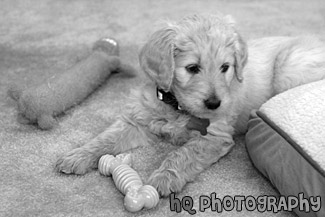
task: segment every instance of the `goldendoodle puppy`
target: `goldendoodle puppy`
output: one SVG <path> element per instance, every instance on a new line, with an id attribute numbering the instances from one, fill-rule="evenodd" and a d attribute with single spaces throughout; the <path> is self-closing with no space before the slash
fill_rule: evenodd
<path id="1" fill-rule="evenodd" d="M 169 153 L 161 165 L 150 177 L 148 182 L 159 190 L 161 196 L 166 196 L 172 192 L 179 192 L 187 182 L 191 181 L 201 172 L 229 152 L 234 145 L 232 136 L 236 133 L 244 133 L 249 114 L 252 109 L 257 108 L 271 97 L 290 88 L 303 84 L 325 78 L 325 45 L 314 37 L 278 37 L 259 39 L 246 44 L 235 28 L 233 20 L 229 16 L 199 15 L 193 15 L 175 23 L 170 23 L 153 34 L 140 53 L 140 63 L 142 68 L 153 81 L 133 91 L 130 102 L 122 115 L 102 133 L 88 143 L 65 154 L 57 161 L 56 168 L 61 172 L 69 174 L 83 174 L 92 169 L 96 168 L 100 157 L 105 154 L 118 154 L 137 147 L 162 141 L 181 146 L 176 151 Z"/>

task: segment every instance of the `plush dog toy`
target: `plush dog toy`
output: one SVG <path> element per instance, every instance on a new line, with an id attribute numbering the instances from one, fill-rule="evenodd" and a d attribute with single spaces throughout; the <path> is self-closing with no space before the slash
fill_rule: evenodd
<path id="1" fill-rule="evenodd" d="M 31 123 L 32 124 L 37 123 L 40 128 L 44 130 L 52 128 L 56 123 L 54 117 L 71 107 L 81 102 L 105 81 L 109 77 L 112 72 L 117 70 L 121 64 L 118 56 L 119 54 L 119 48 L 118 44 L 114 39 L 106 38 L 98 41 L 94 44 L 92 53 L 85 59 L 79 62 L 74 66 L 63 73 L 50 78 L 45 82 L 38 86 L 23 90 L 16 87 L 12 87 L 7 91 L 10 97 L 17 101 L 18 107 L 18 122 L 25 124 Z"/>
<path id="2" fill-rule="evenodd" d="M 112 174 L 114 182 L 117 187 L 125 196 L 124 201 L 124 205 L 127 210 L 131 212 L 135 212 L 141 210 L 143 207 L 149 209 L 154 207 L 158 204 L 159 200 L 159 196 L 157 190 L 153 187 L 149 185 L 143 185 L 141 179 L 136 171 L 131 168 L 128 164 L 130 163 L 130 155 L 122 156 L 124 155 L 119 155 L 115 157 L 111 155 L 105 155 L 100 158 L 98 165 L 98 169 L 101 174 L 108 176 Z"/>

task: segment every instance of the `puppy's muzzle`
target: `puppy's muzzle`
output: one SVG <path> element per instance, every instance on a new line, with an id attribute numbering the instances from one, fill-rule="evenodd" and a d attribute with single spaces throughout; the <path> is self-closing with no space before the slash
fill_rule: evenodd
<path id="1" fill-rule="evenodd" d="M 204 103 L 207 109 L 208 108 L 210 110 L 214 110 L 218 108 L 221 104 L 221 100 L 220 100 L 215 96 L 211 96 L 213 97 L 210 97 L 204 101 Z"/>

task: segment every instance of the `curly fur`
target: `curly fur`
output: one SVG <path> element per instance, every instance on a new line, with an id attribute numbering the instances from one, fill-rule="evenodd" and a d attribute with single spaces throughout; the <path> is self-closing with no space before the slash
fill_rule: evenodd
<path id="1" fill-rule="evenodd" d="M 207 15 L 203 16 L 194 15 L 186 18 L 176 23 L 172 23 L 154 33 L 142 50 L 139 57 L 142 68 L 153 81 L 134 93 L 124 115 L 118 118 L 114 124 L 108 127 L 106 131 L 88 143 L 60 157 L 56 165 L 58 172 L 82 174 L 97 166 L 99 157 L 105 154 L 117 154 L 142 145 L 148 145 L 162 140 L 173 145 L 180 145 L 178 149 L 168 155 L 161 165 L 150 177 L 148 182 L 159 190 L 161 195 L 166 196 L 172 192 L 179 192 L 187 182 L 191 181 L 201 172 L 229 152 L 234 145 L 232 136 L 236 133 L 245 132 L 249 114 L 252 109 L 259 107 L 272 96 L 295 86 L 325 78 L 325 45 L 314 37 L 278 37 L 261 39 L 249 42 L 247 45 L 236 30 L 233 20 L 229 17 Z M 156 96 L 156 86 L 174 94 L 182 108 L 186 110 L 191 115 L 178 112 L 168 105 L 158 100 Z M 192 116 L 209 119 L 211 124 L 208 128 L 208 134 L 204 137 L 199 132 L 185 128 Z M 222 102 L 217 109 L 208 109 L 204 102 L 212 96 Z M 197 64 L 201 67 L 199 73 L 189 73 L 185 68 L 190 64 Z M 229 64 L 228 72 L 221 72 L 221 66 L 225 63 Z"/>

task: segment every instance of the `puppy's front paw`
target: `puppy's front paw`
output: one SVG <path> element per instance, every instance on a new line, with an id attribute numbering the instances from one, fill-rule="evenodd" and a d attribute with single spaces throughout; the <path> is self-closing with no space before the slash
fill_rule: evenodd
<path id="1" fill-rule="evenodd" d="M 172 170 L 167 170 L 159 171 L 161 170 L 156 170 L 150 177 L 148 181 L 148 185 L 149 184 L 156 188 L 160 195 L 164 197 L 168 196 L 170 193 L 174 192 L 176 193 L 181 191 L 186 182 L 183 176 L 176 171 Z"/>
<path id="2" fill-rule="evenodd" d="M 79 148 L 77 148 L 60 157 L 57 161 L 56 164 L 56 170 L 59 172 L 67 174 L 73 174 L 82 175 L 86 173 L 92 169 L 96 167 L 97 159 L 92 155 L 90 153 L 83 150 Z"/>

